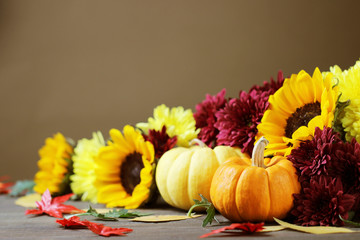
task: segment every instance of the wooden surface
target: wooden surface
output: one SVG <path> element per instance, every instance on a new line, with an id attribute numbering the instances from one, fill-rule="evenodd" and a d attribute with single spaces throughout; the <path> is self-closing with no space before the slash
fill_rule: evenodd
<path id="1" fill-rule="evenodd" d="M 84 229 L 65 229 L 55 222 L 56 219 L 45 215 L 39 216 L 26 216 L 24 208 L 13 204 L 16 199 L 8 196 L 0 195 L 0 239 L 99 239 L 104 238 Z M 204 215 L 202 217 L 180 221 L 161 223 L 150 223 L 134 222 L 127 220 L 121 220 L 114 222 L 97 221 L 90 217 L 86 217 L 88 220 L 102 223 L 107 226 L 116 227 L 124 227 L 133 229 L 133 232 L 128 234 L 126 237 L 120 236 L 112 236 L 111 239 L 118 239 L 122 238 L 131 239 L 196 239 L 203 234 L 207 233 L 222 226 L 215 225 L 203 229 L 201 225 Z M 269 233 L 259 233 L 252 235 L 247 235 L 235 233 L 221 234 L 217 234 L 207 239 L 240 239 L 267 239 L 265 240 L 277 239 L 360 239 L 360 233 L 321 235 L 314 235 L 288 230 Z M 184 215 L 185 212 L 169 207 L 166 205 L 162 205 L 155 208 L 140 209 L 144 212 L 150 212 L 156 214 Z M 88 203 L 84 202 L 67 202 L 77 207 L 84 209 L 88 208 Z M 221 215 L 217 217 L 221 221 L 221 225 L 230 225 Z M 104 205 L 95 205 L 95 207 L 104 208 Z"/>

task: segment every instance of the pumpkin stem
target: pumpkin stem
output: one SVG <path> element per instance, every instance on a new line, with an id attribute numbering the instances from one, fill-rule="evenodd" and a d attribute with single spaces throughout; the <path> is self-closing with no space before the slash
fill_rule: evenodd
<path id="1" fill-rule="evenodd" d="M 207 147 L 207 145 L 199 139 L 195 138 L 196 139 L 192 139 L 189 143 L 191 146 L 197 144 L 199 145 L 197 146 L 203 147 Z"/>
<path id="2" fill-rule="evenodd" d="M 266 138 L 262 136 L 256 143 L 253 149 L 252 154 L 252 166 L 263 167 L 261 168 L 266 168 L 265 164 L 264 163 L 264 151 L 269 142 Z"/>

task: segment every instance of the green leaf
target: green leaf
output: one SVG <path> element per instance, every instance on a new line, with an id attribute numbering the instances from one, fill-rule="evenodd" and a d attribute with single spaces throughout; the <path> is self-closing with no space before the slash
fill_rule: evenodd
<path id="1" fill-rule="evenodd" d="M 23 180 L 21 181 L 17 181 L 15 185 L 13 186 L 9 195 L 13 197 L 17 197 L 22 196 L 28 194 L 34 193 L 33 186 L 34 188 L 35 184 L 34 181 L 30 180 Z"/>
<path id="2" fill-rule="evenodd" d="M 143 213 L 134 211 L 130 212 L 127 209 L 109 210 L 109 212 L 103 213 L 98 213 L 95 209 L 90 206 L 89 205 L 89 209 L 84 213 L 75 214 L 67 216 L 66 218 L 69 218 L 73 216 L 92 216 L 102 220 L 113 221 L 117 221 L 117 218 L 131 218 L 145 216 L 151 215 L 151 213 Z"/>
<path id="3" fill-rule="evenodd" d="M 207 214 L 204 220 L 203 219 L 202 227 L 204 227 L 208 225 L 208 224 L 212 224 L 213 220 L 214 220 L 219 223 L 215 216 L 215 208 L 212 203 L 207 200 L 202 194 L 199 194 L 201 198 L 201 201 L 197 200 L 198 199 L 193 199 L 195 204 L 190 208 L 187 214 L 188 218 L 192 216 L 192 211 L 197 207 L 204 207 L 206 210 Z"/>
<path id="4" fill-rule="evenodd" d="M 344 109 L 350 104 L 350 100 L 348 100 L 345 102 L 340 102 L 340 98 L 342 94 L 340 93 L 336 103 L 336 108 L 334 114 L 334 118 L 332 123 L 332 127 L 335 131 L 339 133 L 342 139 L 345 140 L 345 132 L 341 122 L 342 117 L 343 119 Z"/>

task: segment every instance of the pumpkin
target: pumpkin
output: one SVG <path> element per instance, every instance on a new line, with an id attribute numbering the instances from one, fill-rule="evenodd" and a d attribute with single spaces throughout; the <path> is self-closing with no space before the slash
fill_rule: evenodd
<path id="1" fill-rule="evenodd" d="M 159 191 L 164 201 L 173 206 L 181 209 L 188 210 L 194 203 L 193 199 L 201 200 L 199 193 L 208 199 L 210 199 L 210 188 L 212 177 L 219 165 L 230 157 L 241 156 L 245 157 L 246 155 L 242 153 L 240 149 L 227 146 L 218 146 L 213 149 L 209 148 L 199 140 L 201 146 L 193 146 L 189 148 L 180 147 L 174 148 L 164 153 L 162 157 L 159 160 L 156 170 L 156 183 Z"/>
<path id="2" fill-rule="evenodd" d="M 216 171 L 213 177 L 210 192 L 211 200 L 216 209 L 225 217 L 233 222 L 243 222 L 247 221 L 254 222 L 273 221 L 273 216 L 280 219 L 284 218 L 291 209 L 293 205 L 293 194 L 301 192 L 296 171 L 291 162 L 282 156 L 276 156 L 264 159 L 264 149 L 269 142 L 262 136 L 255 145 L 252 154 L 252 159 L 244 157 L 234 157 L 223 163 Z"/>

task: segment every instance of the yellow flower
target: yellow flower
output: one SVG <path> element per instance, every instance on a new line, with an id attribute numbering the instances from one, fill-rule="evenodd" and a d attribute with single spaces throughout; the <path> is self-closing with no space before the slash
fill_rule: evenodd
<path id="1" fill-rule="evenodd" d="M 97 166 L 96 171 L 96 186 L 98 190 L 98 202 L 107 204 L 107 207 L 124 207 L 130 209 L 136 208 L 149 200 L 151 192 L 150 189 L 153 185 L 154 181 L 154 148 L 152 144 L 144 139 L 140 132 L 135 130 L 132 126 L 126 125 L 123 130 L 123 135 L 118 129 L 111 129 L 110 132 L 111 141 L 108 142 L 108 146 L 105 146 L 100 149 L 98 157 L 96 161 Z"/>
<path id="2" fill-rule="evenodd" d="M 73 168 L 74 174 L 70 178 L 72 182 L 70 183 L 73 193 L 81 195 L 81 201 L 90 201 L 93 203 L 97 203 L 97 190 L 94 186 L 95 180 L 96 179 L 95 172 L 96 165 L 95 163 L 95 159 L 97 156 L 101 147 L 105 146 L 105 142 L 101 132 L 94 132 L 92 139 L 88 139 L 84 138 L 78 141 L 77 145 L 74 150 L 74 154 L 72 158 L 73 162 Z"/>
<path id="3" fill-rule="evenodd" d="M 258 126 L 259 136 L 264 135 L 270 141 L 265 154 L 270 154 L 289 155 L 292 149 L 298 147 L 301 141 L 309 139 L 314 133 L 315 127 L 320 127 L 322 130 L 324 126 L 331 127 L 334 116 L 334 112 L 338 95 L 337 87 L 333 87 L 331 80 L 332 74 L 327 75 L 324 79 L 318 68 L 316 68 L 312 77 L 304 71 L 301 71 L 297 74 L 293 74 L 290 78 L 286 79 L 282 87 L 269 98 L 269 108 L 265 112 L 261 122 Z"/>
<path id="4" fill-rule="evenodd" d="M 342 71 L 340 67 L 336 65 L 334 67 L 330 67 L 330 72 L 334 74 L 334 78 L 337 83 L 338 81 L 339 90 L 341 93 L 340 101 L 343 102 L 350 100 L 350 104 L 345 108 L 340 121 L 345 132 L 345 137 L 347 141 L 351 141 L 354 137 L 360 144 L 360 59 L 355 65 L 351 67 L 347 70 Z"/>
<path id="5" fill-rule="evenodd" d="M 67 142 L 65 138 L 61 133 L 56 133 L 53 138 L 48 137 L 45 141 L 45 144 L 39 151 L 40 160 L 38 162 L 39 171 L 35 175 L 34 181 L 36 185 L 35 184 L 34 190 L 39 193 L 44 193 L 48 188 L 51 194 L 61 194 L 64 190 L 65 187 L 63 183 L 66 175 L 69 171 L 71 155 L 73 153 L 73 149 L 71 145 Z"/>
<path id="6" fill-rule="evenodd" d="M 191 109 L 184 110 L 184 108 L 180 106 L 169 109 L 166 105 L 163 104 L 156 107 L 153 112 L 153 117 L 148 118 L 148 123 L 139 123 L 135 126 L 143 130 L 147 135 L 150 128 L 160 132 L 162 128 L 165 124 L 166 128 L 166 132 L 171 138 L 177 136 L 177 145 L 185 147 L 188 147 L 191 140 L 197 137 L 200 130 L 199 128 L 197 131 L 195 125 L 196 123 Z"/>

